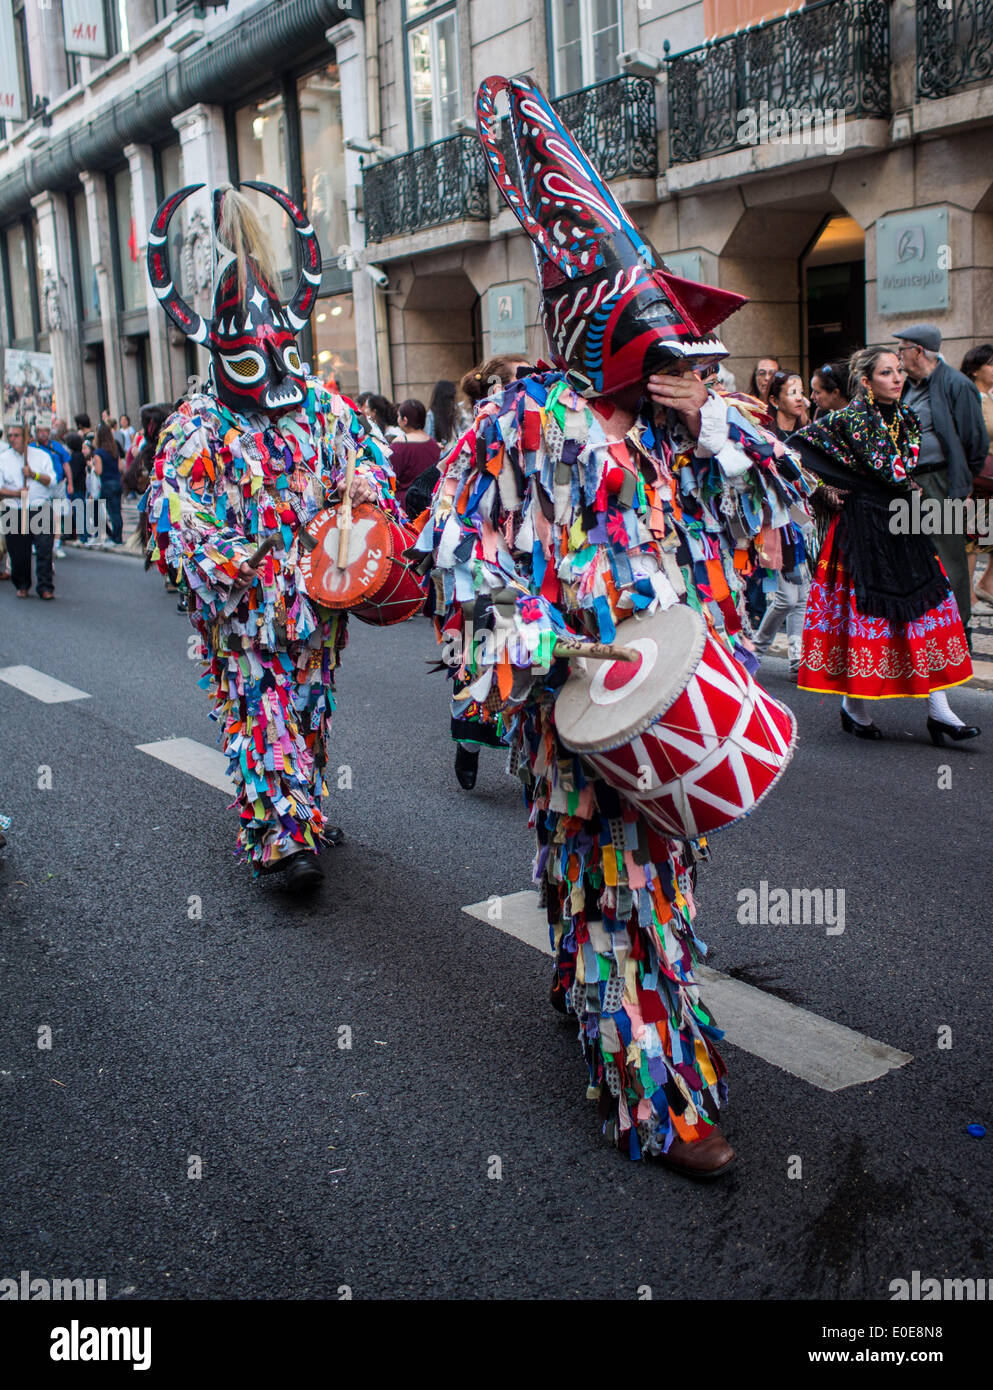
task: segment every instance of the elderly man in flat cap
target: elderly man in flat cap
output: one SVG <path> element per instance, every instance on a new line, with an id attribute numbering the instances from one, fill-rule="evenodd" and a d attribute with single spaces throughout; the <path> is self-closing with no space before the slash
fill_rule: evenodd
<path id="1" fill-rule="evenodd" d="M 893 334 L 902 343 L 898 351 L 907 378 L 901 400 L 919 416 L 922 432 L 919 460 L 913 476 L 926 496 L 939 500 L 968 498 L 974 476 L 980 472 L 990 447 L 978 393 L 967 377 L 950 366 L 940 355 L 941 332 L 934 324 L 917 324 Z M 971 613 L 971 587 L 966 550 L 965 530 L 944 532 L 934 536 L 935 547 L 947 574 L 967 635 Z"/>

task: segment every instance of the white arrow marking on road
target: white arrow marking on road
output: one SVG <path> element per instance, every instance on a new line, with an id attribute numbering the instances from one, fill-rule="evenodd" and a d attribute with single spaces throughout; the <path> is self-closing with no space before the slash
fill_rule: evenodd
<path id="1" fill-rule="evenodd" d="M 0 668 L 0 680 L 46 704 L 52 704 L 90 698 L 89 694 L 73 687 L 28 666 L 21 665 Z"/>
<path id="2" fill-rule="evenodd" d="M 221 751 L 188 738 L 174 738 L 137 746 L 137 749 L 217 789 L 234 794 L 236 789 L 234 781 L 227 775 L 228 759 Z"/>
<path id="3" fill-rule="evenodd" d="M 705 1001 L 713 1009 L 717 1024 L 725 1030 L 729 1042 L 796 1077 L 829 1092 L 871 1081 L 914 1060 L 910 1055 L 705 966 L 696 968 Z M 535 891 L 529 890 L 466 906 L 463 911 L 550 956 L 548 925 Z M 494 904 L 499 902 L 499 915 L 492 916 Z"/>

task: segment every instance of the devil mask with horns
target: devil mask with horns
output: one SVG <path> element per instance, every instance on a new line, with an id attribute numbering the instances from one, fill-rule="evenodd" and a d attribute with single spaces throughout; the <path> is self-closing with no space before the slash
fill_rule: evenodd
<path id="1" fill-rule="evenodd" d="M 222 269 L 215 289 L 213 319 L 208 322 L 184 302 L 175 286 L 169 262 L 167 235 L 170 221 L 181 202 L 204 185 L 188 185 L 164 200 L 157 210 L 148 237 L 147 268 L 156 296 L 173 322 L 196 343 L 206 346 L 212 355 L 215 397 L 234 412 L 283 414 L 303 402 L 308 387 L 295 336 L 310 317 L 321 281 L 321 254 L 313 226 L 285 193 L 266 182 L 247 181 L 242 187 L 253 188 L 275 200 L 289 216 L 300 239 L 302 274 L 296 291 L 284 310 L 269 276 L 264 273 L 248 236 L 235 238 L 243 244 L 229 247 L 235 257 Z M 215 234 L 222 240 L 222 227 L 227 227 L 224 205 L 232 190 L 224 187 L 213 194 Z"/>
<path id="2" fill-rule="evenodd" d="M 587 397 L 612 394 L 645 381 L 652 374 L 711 363 L 726 355 L 727 349 L 710 332 L 745 302 L 745 297 L 673 276 L 616 200 L 536 85 L 527 78 L 490 77 L 481 84 L 476 99 L 476 127 L 497 187 L 532 240 L 543 299 L 543 320 L 554 361 Z M 507 172 L 494 98 L 506 91 L 510 103 L 509 136 L 519 170 L 520 184 Z"/>

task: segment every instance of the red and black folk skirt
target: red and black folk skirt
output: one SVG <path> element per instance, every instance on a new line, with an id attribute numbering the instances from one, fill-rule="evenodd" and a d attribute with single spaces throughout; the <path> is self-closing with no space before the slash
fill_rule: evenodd
<path id="1" fill-rule="evenodd" d="M 798 677 L 799 689 L 870 699 L 924 697 L 933 691 L 951 688 L 972 678 L 972 667 L 966 636 L 954 596 L 948 589 L 943 599 L 912 620 L 901 622 L 885 617 L 868 615 L 859 608 L 854 580 L 842 557 L 838 534 L 841 517 L 834 518 L 827 532 L 807 604 L 803 638 L 803 657 Z"/>

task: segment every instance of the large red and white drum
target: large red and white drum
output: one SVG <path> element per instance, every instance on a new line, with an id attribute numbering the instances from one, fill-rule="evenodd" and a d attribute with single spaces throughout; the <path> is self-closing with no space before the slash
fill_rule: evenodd
<path id="1" fill-rule="evenodd" d="M 353 506 L 345 566 L 338 566 L 339 545 L 338 510 L 323 510 L 305 528 L 311 546 L 301 545 L 300 569 L 306 593 L 313 601 L 333 609 L 348 609 L 364 622 L 382 626 L 405 621 L 420 612 L 425 602 L 425 582 L 410 570 L 402 555 L 416 541 L 415 533 L 372 504 L 364 503 Z"/>
<path id="2" fill-rule="evenodd" d="M 563 745 L 581 756 L 658 830 L 675 837 L 694 838 L 724 828 L 753 810 L 771 789 L 791 759 L 797 737 L 793 712 L 768 695 L 708 631 L 703 617 L 686 605 L 677 605 L 644 618 L 631 618 L 618 629 L 617 643 L 638 652 L 638 662 L 577 660 L 555 703 L 555 723 Z"/>

